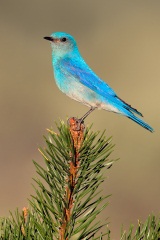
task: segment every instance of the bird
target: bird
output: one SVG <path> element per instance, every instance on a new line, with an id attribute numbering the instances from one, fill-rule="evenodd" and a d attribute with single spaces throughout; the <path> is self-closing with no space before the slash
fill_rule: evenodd
<path id="1" fill-rule="evenodd" d="M 137 116 L 143 117 L 143 115 L 137 110 L 120 98 L 112 88 L 104 81 L 99 77 L 94 72 L 87 64 L 81 55 L 78 48 L 76 41 L 73 36 L 67 33 L 63 32 L 55 32 L 48 36 L 44 37 L 44 39 L 50 41 L 52 50 L 52 64 L 54 72 L 54 77 L 57 85 L 60 90 L 65 94 L 71 98 L 91 108 L 87 112 L 83 117 L 79 119 L 79 122 L 83 122 L 86 117 L 92 112 L 96 109 L 101 109 L 116 113 L 124 116 L 132 120 L 144 128 L 153 133 L 154 129 L 140 118 Z"/>

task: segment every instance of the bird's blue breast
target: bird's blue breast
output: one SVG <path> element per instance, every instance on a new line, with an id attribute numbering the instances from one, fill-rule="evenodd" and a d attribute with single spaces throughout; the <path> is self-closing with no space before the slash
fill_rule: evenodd
<path id="1" fill-rule="evenodd" d="M 101 96 L 100 96 L 94 91 L 83 84 L 80 81 L 79 77 L 74 74 L 71 73 L 64 64 L 64 59 L 63 59 L 58 62 L 55 64 L 54 62 L 54 75 L 56 82 L 57 85 L 61 91 L 73 99 L 82 103 L 88 106 L 98 107 L 102 101 Z"/>

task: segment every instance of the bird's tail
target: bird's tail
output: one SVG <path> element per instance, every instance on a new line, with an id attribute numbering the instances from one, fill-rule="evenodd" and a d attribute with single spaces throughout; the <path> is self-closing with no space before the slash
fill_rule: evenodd
<path id="1" fill-rule="evenodd" d="M 154 129 L 149 125 L 145 122 L 139 118 L 135 116 L 136 115 L 129 113 L 131 114 L 125 114 L 127 117 L 137 123 L 144 128 L 150 131 L 150 132 L 154 132 Z"/>

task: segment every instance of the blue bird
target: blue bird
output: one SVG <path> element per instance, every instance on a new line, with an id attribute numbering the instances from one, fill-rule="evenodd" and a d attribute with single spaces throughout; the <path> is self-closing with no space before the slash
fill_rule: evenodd
<path id="1" fill-rule="evenodd" d="M 93 110 L 98 109 L 102 109 L 123 115 L 134 121 L 143 127 L 153 133 L 153 128 L 133 114 L 136 114 L 142 117 L 142 114 L 130 105 L 117 96 L 113 89 L 105 82 L 98 77 L 86 63 L 80 54 L 75 39 L 70 35 L 66 33 L 62 32 L 56 32 L 47 37 L 43 38 L 51 42 L 52 52 L 52 63 L 54 71 L 54 75 L 57 85 L 61 91 L 71 98 L 77 101 L 82 103 L 91 109 L 78 121 L 82 122 Z"/>

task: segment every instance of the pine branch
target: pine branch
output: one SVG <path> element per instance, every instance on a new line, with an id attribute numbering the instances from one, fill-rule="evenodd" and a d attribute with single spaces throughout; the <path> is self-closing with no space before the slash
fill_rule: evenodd
<path id="1" fill-rule="evenodd" d="M 100 187 L 104 180 L 103 169 L 107 170 L 111 167 L 114 161 L 109 160 L 109 156 L 113 150 L 113 146 L 111 143 L 111 138 L 106 139 L 104 132 L 100 135 L 98 131 L 95 133 L 91 131 L 91 127 L 84 130 L 84 124 L 78 125 L 76 118 L 69 119 L 69 127 L 62 122 L 57 126 L 59 132 L 58 134 L 48 128 L 49 136 L 44 138 L 48 148 L 39 150 L 43 157 L 46 167 L 40 165 L 34 161 L 35 166 L 40 179 L 36 178 L 34 180 L 36 184 L 35 189 L 35 194 L 30 200 L 29 208 L 24 208 L 22 212 L 16 210 L 15 214 L 10 213 L 10 218 L 0 218 L 0 240 L 50 240 L 54 239 L 61 240 L 100 240 L 111 239 L 111 231 L 108 229 L 107 220 L 103 222 L 97 220 L 97 216 L 101 213 L 108 204 L 107 200 L 110 195 L 103 195 Z M 160 240 L 160 218 L 152 215 L 148 217 L 145 223 L 138 222 L 138 226 L 134 233 L 133 225 L 131 225 L 128 232 L 121 229 L 121 240 L 148 240 L 152 239 L 156 240 Z M 104 232 L 105 225 L 107 227 Z"/>
<path id="2" fill-rule="evenodd" d="M 135 226 L 131 225 L 128 232 L 123 230 L 123 228 L 122 226 L 121 232 L 121 236 L 120 240 L 151 240 L 151 239 L 155 240 L 159 240 L 160 238 L 160 217 L 155 217 L 153 214 L 149 216 L 145 222 L 145 223 L 138 221 L 138 225 L 134 233 L 133 231 Z"/>
<path id="3" fill-rule="evenodd" d="M 38 175 L 45 181 L 44 185 L 40 180 L 35 179 L 40 189 L 35 188 L 37 196 L 33 196 L 34 201 L 30 201 L 33 208 L 47 224 L 51 226 L 50 231 L 50 235 L 54 235 L 55 239 L 64 240 L 70 240 L 76 236 L 76 239 L 94 239 L 95 234 L 107 223 L 94 222 L 98 215 L 108 204 L 105 200 L 110 196 L 101 196 L 98 189 L 104 180 L 104 178 L 101 172 L 104 167 L 107 169 L 113 164 L 108 158 L 112 150 L 113 146 L 111 143 L 111 139 L 106 139 L 103 132 L 96 143 L 96 139 L 99 133 L 93 133 L 88 127 L 84 132 L 84 124 L 78 125 L 75 118 L 69 119 L 69 129 L 62 121 L 59 127 L 57 126 L 59 133 L 57 134 L 51 130 L 49 130 L 49 138 L 45 138 L 48 147 L 45 150 L 39 149 L 44 158 L 47 168 L 46 170 L 37 163 L 34 162 Z M 43 238 L 46 233 L 42 226 L 40 230 Z"/>

